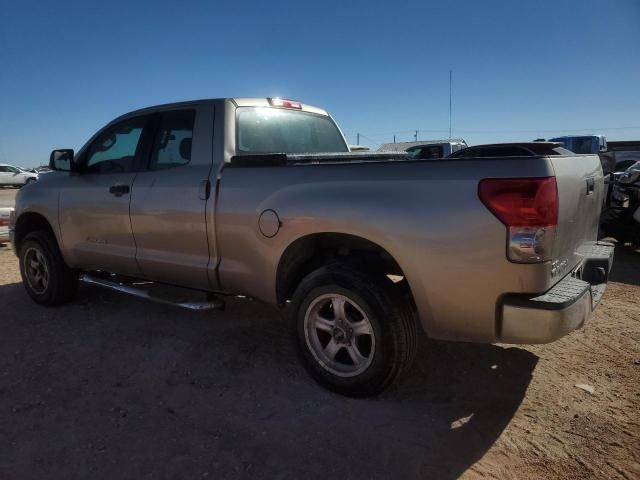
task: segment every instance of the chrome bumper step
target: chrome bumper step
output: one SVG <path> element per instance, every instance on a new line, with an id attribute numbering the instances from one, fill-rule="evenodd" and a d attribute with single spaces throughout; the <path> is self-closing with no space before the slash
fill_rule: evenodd
<path id="1" fill-rule="evenodd" d="M 224 309 L 224 300 L 204 292 L 194 291 L 178 287 L 175 287 L 113 275 L 102 276 L 98 274 L 83 273 L 78 279 L 85 284 L 98 286 L 130 295 L 135 297 L 191 310 L 200 311 L 218 309 Z M 203 300 L 196 297 L 201 297 L 206 294 L 206 299 Z"/>

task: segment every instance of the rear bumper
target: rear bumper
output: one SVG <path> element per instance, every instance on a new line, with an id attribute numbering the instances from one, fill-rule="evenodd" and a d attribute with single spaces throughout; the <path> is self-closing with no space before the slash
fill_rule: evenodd
<path id="1" fill-rule="evenodd" d="M 599 242 L 590 246 L 583 251 L 584 260 L 574 272 L 564 278 L 545 294 L 532 297 L 517 295 L 508 295 L 504 297 L 501 306 L 500 341 L 505 343 L 526 344 L 551 342 L 581 327 L 588 321 L 604 292 L 613 260 L 614 246 L 603 242 Z"/>
<path id="2" fill-rule="evenodd" d="M 1 228 L 0 226 L 0 243 L 8 243 L 10 240 L 10 236 L 8 228 Z"/>

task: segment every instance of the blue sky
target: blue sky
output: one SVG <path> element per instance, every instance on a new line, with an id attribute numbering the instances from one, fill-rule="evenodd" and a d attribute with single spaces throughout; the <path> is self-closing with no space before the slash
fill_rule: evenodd
<path id="1" fill-rule="evenodd" d="M 147 105 L 205 97 L 244 96 L 282 96 L 325 107 L 333 114 L 353 144 L 359 131 L 362 144 L 376 146 L 397 136 L 398 141 L 411 139 L 416 128 L 420 139 L 447 137 L 449 117 L 448 88 L 449 69 L 453 70 L 453 137 L 463 137 L 470 143 L 525 140 L 575 132 L 603 133 L 610 139 L 640 139 L 640 0 L 470 1 L 262 1 L 173 1 L 45 2 L 0 0 L 0 160 L 26 166 L 47 163 L 49 151 L 57 146 L 78 148 L 99 128 L 121 113 Z"/>

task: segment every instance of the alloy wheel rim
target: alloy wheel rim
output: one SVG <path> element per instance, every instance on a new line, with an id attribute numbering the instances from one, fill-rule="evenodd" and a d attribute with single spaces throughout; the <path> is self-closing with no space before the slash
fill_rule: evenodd
<path id="1" fill-rule="evenodd" d="M 367 315 L 357 303 L 343 295 L 331 293 L 319 296 L 311 302 L 305 314 L 304 324 L 305 340 L 310 351 L 318 363 L 333 374 L 342 377 L 352 377 L 360 374 L 366 370 L 371 364 L 375 354 L 376 343 L 373 328 Z"/>
<path id="2" fill-rule="evenodd" d="M 28 285 L 35 294 L 40 295 L 44 294 L 48 287 L 50 279 L 49 267 L 47 260 L 41 251 L 35 247 L 31 247 L 26 250 L 23 261 L 24 270 Z"/>

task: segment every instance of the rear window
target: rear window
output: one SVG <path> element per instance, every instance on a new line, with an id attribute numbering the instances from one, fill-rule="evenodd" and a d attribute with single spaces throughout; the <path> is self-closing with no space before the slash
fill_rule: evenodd
<path id="1" fill-rule="evenodd" d="M 236 112 L 237 130 L 237 154 L 288 153 L 314 153 L 349 152 L 348 148 L 336 126 L 330 118 L 326 116 L 305 112 L 275 108 L 249 107 L 239 107 Z"/>
<path id="2" fill-rule="evenodd" d="M 411 159 L 439 159 L 443 157 L 443 146 L 431 145 L 433 146 L 420 146 L 412 147 L 406 150 L 406 151 Z"/>

